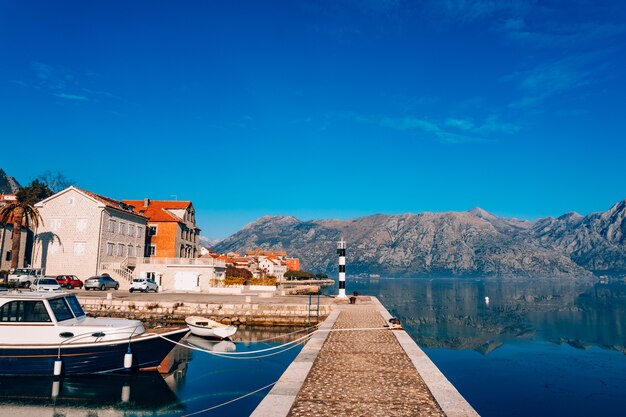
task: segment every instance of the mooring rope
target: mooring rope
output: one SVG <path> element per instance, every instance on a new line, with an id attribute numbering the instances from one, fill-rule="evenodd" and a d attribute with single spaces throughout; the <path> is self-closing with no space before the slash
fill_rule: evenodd
<path id="1" fill-rule="evenodd" d="M 259 359 L 268 357 L 283 353 L 294 348 L 306 343 L 307 340 L 305 339 L 282 350 L 262 355 L 253 356 L 245 357 L 240 357 L 224 355 L 220 352 L 214 352 L 213 350 L 213 355 L 218 357 L 222 357 L 235 360 L 242 360 Z M 310 334 L 306 336 L 311 336 Z"/>
<path id="2" fill-rule="evenodd" d="M 368 331 L 389 330 L 393 329 L 390 327 L 377 327 L 373 328 L 358 328 L 336 329 L 318 329 L 311 332 L 304 336 L 289 342 L 273 347 L 253 351 L 239 352 L 220 352 L 218 353 L 211 350 L 204 349 L 190 344 L 181 343 L 170 339 L 162 335 L 158 335 L 159 337 L 176 345 L 184 347 L 189 349 L 207 353 L 217 356 L 226 357 L 231 357 L 247 355 L 253 355 L 281 349 L 287 346 L 300 344 L 299 342 L 311 337 L 313 335 L 318 332 L 331 332 L 354 331 Z"/>
<path id="3" fill-rule="evenodd" d="M 297 330 L 289 333 L 285 333 L 280 335 L 264 339 L 251 341 L 237 341 L 237 343 L 262 343 L 268 341 L 277 339 L 302 332 L 305 331 L 319 327 L 323 324 L 321 323 L 317 323 L 319 324 L 302 329 Z"/>
<path id="4" fill-rule="evenodd" d="M 188 417 L 207 412 L 215 409 L 229 404 L 235 402 L 244 398 L 255 394 L 276 384 L 279 381 L 276 381 L 263 387 L 236 398 L 217 405 L 213 406 L 187 414 L 180 416 L 183 417 Z"/>
<path id="5" fill-rule="evenodd" d="M 315 332 L 312 332 L 304 336 L 289 342 L 276 346 L 264 349 L 254 351 L 240 352 L 220 352 L 219 355 L 223 356 L 238 355 L 249 355 L 271 351 L 283 348 L 283 347 L 298 343 L 300 341 L 309 337 Z M 218 355 L 216 352 L 188 344 L 177 342 L 166 337 L 160 334 L 159 337 L 172 343 L 193 350 L 200 351 L 215 355 Z"/>

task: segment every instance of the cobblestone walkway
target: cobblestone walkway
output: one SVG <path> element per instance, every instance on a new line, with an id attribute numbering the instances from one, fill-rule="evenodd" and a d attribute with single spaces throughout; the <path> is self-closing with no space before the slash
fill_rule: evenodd
<path id="1" fill-rule="evenodd" d="M 331 332 L 323 346 L 290 411 L 288 416 L 334 416 L 444 416 L 432 395 L 406 354 L 390 330 L 369 330 L 367 331 L 351 331 Z M 369 304 L 341 305 L 341 312 L 333 328 L 339 329 L 382 327 L 386 324 L 374 305 Z"/>

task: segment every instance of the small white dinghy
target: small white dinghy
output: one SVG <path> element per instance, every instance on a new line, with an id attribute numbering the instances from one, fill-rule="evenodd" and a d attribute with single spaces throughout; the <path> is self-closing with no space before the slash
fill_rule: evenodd
<path id="1" fill-rule="evenodd" d="M 187 324 L 191 333 L 196 336 L 217 338 L 224 339 L 229 337 L 235 334 L 237 330 L 237 326 L 223 324 L 204 317 L 196 316 L 190 316 L 185 319 L 186 324 Z"/>

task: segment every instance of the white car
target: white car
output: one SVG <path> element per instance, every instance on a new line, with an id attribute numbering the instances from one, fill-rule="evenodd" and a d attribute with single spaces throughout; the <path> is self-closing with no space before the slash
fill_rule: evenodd
<path id="1" fill-rule="evenodd" d="M 129 290 L 131 293 L 135 291 L 147 292 L 150 291 L 158 292 L 158 286 L 154 280 L 147 278 L 134 278 L 130 286 Z"/>
<path id="2" fill-rule="evenodd" d="M 36 278 L 30 287 L 30 291 L 47 292 L 52 291 L 57 292 L 61 292 L 61 287 L 58 283 L 55 278 L 45 277 L 43 278 Z"/>
<path id="3" fill-rule="evenodd" d="M 41 268 L 18 268 L 13 273 L 8 276 L 8 282 L 13 285 L 21 287 L 29 288 L 32 283 L 38 278 L 43 278 L 43 272 Z"/>

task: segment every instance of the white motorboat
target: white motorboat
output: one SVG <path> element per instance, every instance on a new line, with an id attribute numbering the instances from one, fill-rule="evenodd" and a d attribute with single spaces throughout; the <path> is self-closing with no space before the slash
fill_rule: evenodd
<path id="1" fill-rule="evenodd" d="M 150 368 L 158 365 L 174 346 L 188 331 L 187 327 L 165 328 L 147 331 L 139 320 L 87 317 L 75 295 L 68 293 L 23 293 L 15 291 L 0 293 L 0 375 L 76 375 L 109 372 L 118 370 Z"/>
<path id="2" fill-rule="evenodd" d="M 189 316 L 185 321 L 188 326 L 191 333 L 197 336 L 215 338 L 225 339 L 235 334 L 237 330 L 237 326 L 223 324 L 207 318 L 198 316 Z"/>

